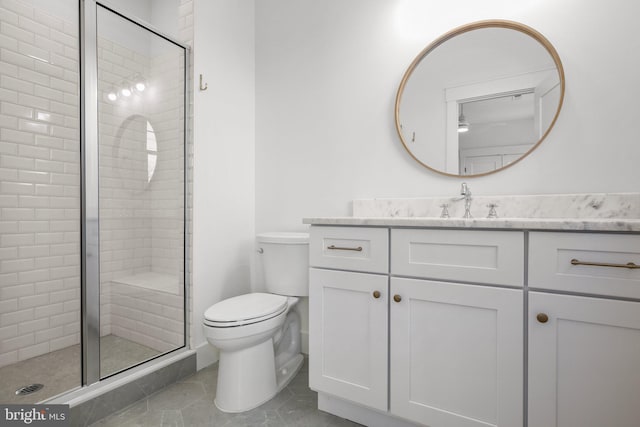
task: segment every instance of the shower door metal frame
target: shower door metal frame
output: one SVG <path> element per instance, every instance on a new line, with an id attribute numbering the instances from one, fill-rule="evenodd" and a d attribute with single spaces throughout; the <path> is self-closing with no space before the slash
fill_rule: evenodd
<path id="1" fill-rule="evenodd" d="M 100 377 L 100 283 L 99 260 L 99 244 L 98 139 L 97 54 L 97 6 L 94 0 L 80 0 L 80 118 L 81 186 L 81 301 L 82 385 L 88 385 L 99 381 Z"/>
<path id="2" fill-rule="evenodd" d="M 97 9 L 101 7 L 169 42 L 184 50 L 183 149 L 183 185 L 183 271 L 184 295 L 183 305 L 184 345 L 129 367 L 124 371 L 172 352 L 188 346 L 189 338 L 188 328 L 189 254 L 190 242 L 188 232 L 189 228 L 188 205 L 188 142 L 190 137 L 188 133 L 190 73 L 190 47 L 176 40 L 140 19 L 133 18 L 118 11 L 116 7 L 105 1 L 91 0 L 79 0 L 80 4 L 80 111 L 81 195 L 81 309 L 82 385 L 85 386 L 100 382 L 100 286 L 99 235 L 99 151 L 98 128 L 98 71 L 97 48 Z"/>

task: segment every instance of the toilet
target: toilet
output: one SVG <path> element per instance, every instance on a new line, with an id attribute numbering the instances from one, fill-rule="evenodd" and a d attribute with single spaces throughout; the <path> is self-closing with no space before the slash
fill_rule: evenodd
<path id="1" fill-rule="evenodd" d="M 300 297 L 308 296 L 308 251 L 309 237 L 307 233 L 276 232 L 257 234 L 258 254 L 263 267 L 266 293 L 251 293 L 233 297 L 219 302 L 205 310 L 203 322 L 204 333 L 209 343 L 219 350 L 219 365 L 216 397 L 214 401 L 217 408 L 224 412 L 243 412 L 259 406 L 272 398 L 289 383 L 299 370 L 303 362 L 300 344 L 300 317 L 293 309 Z"/>

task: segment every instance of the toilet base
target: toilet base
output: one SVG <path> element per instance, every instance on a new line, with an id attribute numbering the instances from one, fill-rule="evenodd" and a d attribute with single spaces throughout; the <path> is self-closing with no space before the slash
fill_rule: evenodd
<path id="1" fill-rule="evenodd" d="M 300 369 L 304 361 L 304 357 L 300 354 L 296 355 L 276 370 L 273 349 L 273 341 L 269 339 L 258 345 L 243 350 L 230 353 L 222 352 L 220 354 L 217 389 L 214 401 L 217 408 L 223 412 L 234 413 L 244 412 L 255 408 L 269 401 L 293 379 Z"/>
<path id="2" fill-rule="evenodd" d="M 276 373 L 278 387 L 277 392 L 281 391 L 285 387 L 287 386 L 296 375 L 298 373 L 304 362 L 304 358 L 302 354 L 297 354 L 297 355 L 284 364 L 282 367 L 280 367 Z"/>
<path id="3" fill-rule="evenodd" d="M 272 339 L 268 339 L 259 344 L 240 350 L 231 352 L 221 351 L 219 360 L 218 377 L 215 404 L 221 411 L 234 413 L 247 411 L 258 406 L 276 394 L 277 384 L 274 366 L 274 356 Z"/>

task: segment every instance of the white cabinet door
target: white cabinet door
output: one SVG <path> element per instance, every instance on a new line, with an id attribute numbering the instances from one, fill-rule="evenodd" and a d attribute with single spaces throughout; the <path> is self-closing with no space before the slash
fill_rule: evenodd
<path id="1" fill-rule="evenodd" d="M 634 302 L 530 292 L 529 301 L 529 412 L 529 427 L 638 427 L 640 423 L 640 303 Z"/>
<path id="2" fill-rule="evenodd" d="M 310 316 L 309 321 L 310 353 L 310 385 L 312 389 L 384 411 L 388 409 L 387 399 L 388 375 L 388 276 L 382 275 L 326 270 L 310 268 Z"/>
<path id="3" fill-rule="evenodd" d="M 390 299 L 391 348 L 390 379 L 391 413 L 430 427 L 462 427 L 493 426 L 514 427 L 523 426 L 523 291 L 519 290 L 399 278 L 391 278 Z M 395 302 L 395 294 L 402 299 Z"/>

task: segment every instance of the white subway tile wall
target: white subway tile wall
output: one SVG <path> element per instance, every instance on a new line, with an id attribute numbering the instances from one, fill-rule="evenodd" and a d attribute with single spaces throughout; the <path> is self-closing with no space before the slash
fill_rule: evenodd
<path id="1" fill-rule="evenodd" d="M 80 339 L 80 187 L 78 37 L 78 27 L 20 1 L 2 0 L 0 4 L 0 126 L 0 367 L 79 343 Z"/>
<path id="2" fill-rule="evenodd" d="M 184 341 L 184 327 L 183 304 L 182 296 L 174 295 L 165 292 L 117 283 L 111 283 L 111 294 L 112 302 L 110 315 L 111 319 L 110 329 L 112 334 L 141 344 L 161 352 L 165 352 L 183 345 Z"/>
<path id="3" fill-rule="evenodd" d="M 193 190 L 193 103 L 194 83 L 193 78 L 189 78 L 187 82 L 188 103 L 187 108 L 187 136 L 186 140 L 187 150 L 187 192 L 186 219 L 187 247 L 186 251 L 187 277 L 187 305 L 185 309 L 190 314 L 186 316 L 187 322 L 186 329 L 189 333 L 188 336 L 190 340 L 188 344 L 194 349 L 195 343 L 193 339 L 196 335 L 194 328 L 201 328 L 200 315 L 194 316 L 193 307 L 193 302 L 191 289 L 193 281 L 192 278 L 192 263 L 193 255 L 192 234 L 193 228 L 192 224 Z M 193 46 L 194 31 L 193 26 L 193 0 L 180 0 L 178 27 L 178 39 L 184 44 L 191 47 Z M 188 56 L 189 70 L 193 70 L 194 62 L 193 47 Z M 193 72 L 189 72 L 189 76 L 193 76 Z"/>

